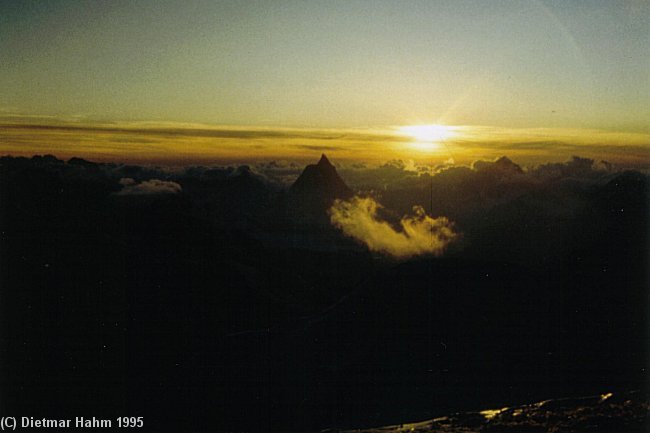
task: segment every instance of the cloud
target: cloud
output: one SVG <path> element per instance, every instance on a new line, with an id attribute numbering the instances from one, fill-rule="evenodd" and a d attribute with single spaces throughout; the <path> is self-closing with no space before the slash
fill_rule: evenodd
<path id="1" fill-rule="evenodd" d="M 389 223 L 378 218 L 377 212 L 382 206 L 370 197 L 363 198 L 356 196 L 349 201 L 336 200 L 329 212 L 332 224 L 339 228 L 347 235 L 366 244 L 370 250 L 391 255 L 397 258 L 407 258 L 422 254 L 428 254 L 441 255 L 445 249 L 457 236 L 452 224 L 446 217 L 432 218 L 427 215 L 421 206 L 413 206 L 414 216 L 404 216 L 399 222 L 400 230 L 396 230 Z"/>
<path id="2" fill-rule="evenodd" d="M 170 181 L 164 181 L 157 179 L 152 179 L 144 181 L 138 184 L 131 178 L 121 178 L 119 183 L 125 187 L 115 194 L 120 195 L 140 195 L 163 194 L 176 194 L 181 192 L 182 188 L 178 183 Z"/>
<path id="3" fill-rule="evenodd" d="M 293 183 L 302 172 L 305 166 L 292 161 L 280 160 L 273 160 L 268 162 L 259 162 L 254 167 L 257 173 L 264 175 L 269 181 L 276 184 L 288 186 Z"/>
<path id="4" fill-rule="evenodd" d="M 500 178 L 509 178 L 515 176 L 521 175 L 524 173 L 521 167 L 510 160 L 509 158 L 503 156 L 493 161 L 476 160 L 472 165 L 473 170 L 479 173 L 484 173 L 496 176 Z"/>
<path id="5" fill-rule="evenodd" d="M 612 165 L 608 163 L 602 166 L 600 165 L 594 166 L 594 159 L 572 156 L 571 160 L 564 163 L 549 163 L 538 166 L 532 173 L 533 175 L 547 180 L 563 178 L 591 178 L 601 176 L 612 169 Z"/>
<path id="6" fill-rule="evenodd" d="M 413 160 L 391 159 L 384 164 L 379 168 L 391 169 L 391 168 L 399 170 L 410 171 L 416 171 L 417 169 Z"/>
<path id="7" fill-rule="evenodd" d="M 119 180 L 119 184 L 126 187 L 135 185 L 136 183 L 134 179 L 132 178 L 122 178 Z"/>

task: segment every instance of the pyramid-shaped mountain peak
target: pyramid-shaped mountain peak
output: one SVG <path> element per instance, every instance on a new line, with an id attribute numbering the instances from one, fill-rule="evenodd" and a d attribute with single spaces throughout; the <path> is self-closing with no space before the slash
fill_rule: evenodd
<path id="1" fill-rule="evenodd" d="M 320 166 L 333 166 L 325 154 L 323 153 L 317 165 Z"/>
<path id="2" fill-rule="evenodd" d="M 339 176 L 335 167 L 328 159 L 324 153 L 317 164 L 308 165 L 290 188 L 290 192 L 300 194 L 306 194 L 324 197 L 332 201 L 337 198 L 349 198 L 352 194 L 351 190 Z"/>
<path id="3" fill-rule="evenodd" d="M 331 206 L 335 199 L 347 199 L 354 195 L 352 191 L 339 176 L 335 167 L 323 153 L 317 164 L 308 165 L 289 190 L 289 198 L 294 208 L 300 209 L 304 212 L 312 214 L 325 214 L 326 210 Z"/>

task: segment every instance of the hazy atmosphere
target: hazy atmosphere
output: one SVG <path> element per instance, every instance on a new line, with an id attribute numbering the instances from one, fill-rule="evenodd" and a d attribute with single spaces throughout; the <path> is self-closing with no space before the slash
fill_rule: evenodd
<path id="1" fill-rule="evenodd" d="M 635 164 L 648 162 L 650 106 L 650 6 L 643 0 L 614 2 L 590 1 L 484 1 L 342 2 L 90 2 L 76 1 L 40 2 L 6 1 L 0 9 L 0 120 L 13 128 L 1 130 L 0 152 L 27 155 L 47 150 L 63 157 L 77 156 L 118 160 L 217 160 L 284 157 L 305 159 L 316 157 L 325 147 L 338 158 L 379 160 L 384 156 L 440 161 L 452 158 L 465 161 L 507 154 L 523 163 L 551 158 L 560 161 L 572 154 Z M 446 125 L 455 133 L 420 138 L 399 132 L 406 125 Z M 32 129 L 29 125 L 57 127 Z"/>
<path id="2" fill-rule="evenodd" d="M 642 0 L 600 1 L 160 1 L 4 1 L 0 3 L 0 412 L 4 430 L 15 416 L 19 429 L 202 432 L 452 433 L 529 432 L 640 433 L 650 431 L 650 268 L 650 3 Z"/>

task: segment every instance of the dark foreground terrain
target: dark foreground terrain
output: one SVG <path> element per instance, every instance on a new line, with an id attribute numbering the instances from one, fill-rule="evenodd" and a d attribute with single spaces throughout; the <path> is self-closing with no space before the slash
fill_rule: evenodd
<path id="1" fill-rule="evenodd" d="M 547 400 L 532 404 L 475 412 L 458 413 L 420 422 L 365 429 L 347 430 L 329 430 L 326 432 L 349 433 L 481 433 L 485 432 L 520 433 L 580 433 L 584 432 L 617 433 L 647 432 L 650 428 L 650 400 L 637 391 L 628 393 L 606 394 L 589 397 Z"/>
<path id="2" fill-rule="evenodd" d="M 362 428 L 432 418 L 438 414 L 515 405 L 567 396 L 615 394 L 601 404 L 584 402 L 584 411 L 554 411 L 559 426 L 572 422 L 575 413 L 599 412 L 617 426 L 638 425 L 637 414 L 616 397 L 623 391 L 648 389 L 648 177 L 635 171 L 602 171 L 589 160 L 576 158 L 564 164 L 550 164 L 526 173 L 509 159 L 446 170 L 431 178 L 401 173 L 405 180 L 380 194 L 388 222 L 430 197 L 434 214 L 448 216 L 462 235 L 443 257 L 421 256 L 399 261 L 370 251 L 329 224 L 327 210 L 333 200 L 353 194 L 325 157 L 292 183 L 277 184 L 248 167 L 191 167 L 178 171 L 41 156 L 0 159 L 1 286 L 0 295 L 0 411 L 4 414 L 50 418 L 143 416 L 148 431 L 317 431 L 327 428 Z M 494 429 L 515 412 L 505 412 L 468 428 Z M 532 423 L 546 406 L 530 406 L 530 431 L 548 431 Z M 368 176 L 395 175 L 395 166 L 364 172 Z M 644 403 L 632 398 L 634 408 Z"/>

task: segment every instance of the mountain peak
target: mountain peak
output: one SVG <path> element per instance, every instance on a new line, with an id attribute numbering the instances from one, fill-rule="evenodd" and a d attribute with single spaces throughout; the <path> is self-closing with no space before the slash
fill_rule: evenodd
<path id="1" fill-rule="evenodd" d="M 329 160 L 328 160 L 327 156 L 323 153 L 317 165 L 320 166 L 333 166 Z"/>
<path id="2" fill-rule="evenodd" d="M 336 199 L 348 199 L 353 195 L 352 191 L 339 176 L 335 167 L 328 159 L 324 153 L 317 164 L 312 164 L 307 166 L 299 177 L 289 189 L 289 197 L 292 207 L 297 214 L 306 215 L 311 215 L 319 219 L 325 218 L 325 221 L 328 222 L 326 211 Z"/>
<path id="3" fill-rule="evenodd" d="M 329 160 L 325 154 L 322 154 L 320 159 L 317 164 L 308 165 L 303 172 L 290 188 L 294 192 L 298 192 L 313 195 L 322 195 L 326 196 L 328 200 L 338 198 L 349 198 L 353 193 L 339 176 L 334 166 Z"/>

